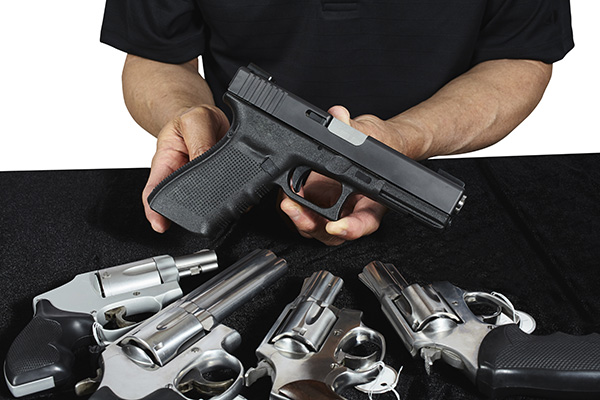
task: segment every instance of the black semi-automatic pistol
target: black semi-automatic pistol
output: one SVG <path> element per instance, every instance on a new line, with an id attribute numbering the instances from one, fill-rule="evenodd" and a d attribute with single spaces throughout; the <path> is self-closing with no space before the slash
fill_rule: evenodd
<path id="1" fill-rule="evenodd" d="M 353 128 L 273 83 L 270 76 L 254 66 L 238 69 L 223 99 L 233 110 L 233 122 L 225 137 L 205 153 L 185 165 L 161 182 L 148 198 L 151 208 L 190 231 L 212 237 L 217 236 L 251 206 L 259 202 L 276 183 L 290 198 L 331 220 L 338 220 L 345 201 L 354 192 L 360 193 L 396 211 L 403 211 L 436 228 L 445 228 L 465 202 L 464 183 L 444 172 L 436 173 L 393 149 Z M 321 207 L 301 196 L 300 191 L 312 170 L 341 183 L 341 195 L 332 207 Z"/>

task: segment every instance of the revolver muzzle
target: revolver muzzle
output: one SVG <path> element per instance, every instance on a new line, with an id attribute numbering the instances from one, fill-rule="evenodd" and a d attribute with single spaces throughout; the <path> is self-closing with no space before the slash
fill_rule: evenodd
<path id="1" fill-rule="evenodd" d="M 280 350 L 290 353 L 302 353 L 317 352 L 337 319 L 335 314 L 329 307 L 335 299 L 342 287 L 343 280 L 327 271 L 318 271 L 305 280 L 300 294 L 290 306 L 290 312 L 271 340 L 272 343 L 276 343 Z"/>

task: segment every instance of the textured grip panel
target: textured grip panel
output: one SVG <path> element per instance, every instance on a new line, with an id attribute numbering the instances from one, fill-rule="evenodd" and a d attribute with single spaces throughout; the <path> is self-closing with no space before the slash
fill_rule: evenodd
<path id="1" fill-rule="evenodd" d="M 94 321 L 92 317 L 86 314 L 65 312 L 54 307 L 45 299 L 37 303 L 35 316 L 15 340 L 8 351 L 5 363 L 5 373 L 7 381 L 16 388 L 28 383 L 35 382 L 52 377 L 55 386 L 60 386 L 73 378 L 73 366 L 75 362 L 75 352 L 81 348 L 93 343 L 91 327 Z M 25 394 L 34 393 L 36 389 L 34 384 L 31 389 L 22 389 L 21 393 Z"/>
<path id="2" fill-rule="evenodd" d="M 489 395 L 503 395 L 522 394 L 572 398 L 581 398 L 585 397 L 596 398 L 600 395 L 600 335 L 575 336 L 559 333 L 546 336 L 531 336 L 524 333 L 515 324 L 497 327 L 485 337 L 479 350 L 479 371 L 477 377 L 477 383 L 480 390 Z"/>
<path id="3" fill-rule="evenodd" d="M 223 201 L 229 198 L 234 194 L 247 182 L 251 180 L 261 172 L 260 165 L 233 147 L 224 147 L 220 153 L 218 162 L 214 162 L 215 158 L 208 159 L 202 168 L 192 168 L 185 174 L 181 176 L 179 184 L 172 189 L 167 195 L 167 199 L 180 205 L 198 216 L 205 217 L 215 213 Z M 234 174 L 224 174 L 221 165 L 225 165 L 237 172 Z M 246 205 L 242 204 L 238 207 L 240 213 L 245 211 Z M 212 191 L 208 188 L 218 188 Z"/>
<path id="4" fill-rule="evenodd" d="M 156 211 L 187 229 L 205 236 L 216 236 L 225 229 L 251 206 L 257 203 L 269 190 L 265 184 L 269 177 L 258 161 L 240 151 L 236 145 L 237 141 L 233 140 L 227 146 L 222 143 L 210 153 L 193 161 L 172 176 L 153 192 L 149 199 L 150 206 Z"/>
<path id="5" fill-rule="evenodd" d="M 58 362 L 60 358 L 60 354 L 56 348 L 50 344 L 58 341 L 62 333 L 62 329 L 60 325 L 57 321 L 47 319 L 39 316 L 35 316 L 15 340 L 9 350 L 6 357 L 6 365 L 7 373 L 17 378 L 32 371 L 38 370 L 54 364 Z"/>

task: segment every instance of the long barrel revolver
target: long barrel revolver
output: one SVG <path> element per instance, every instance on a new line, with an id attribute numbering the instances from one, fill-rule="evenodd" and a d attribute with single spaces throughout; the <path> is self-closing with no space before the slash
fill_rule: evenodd
<path id="1" fill-rule="evenodd" d="M 230 84 L 223 100 L 233 109 L 233 122 L 225 137 L 205 153 L 185 165 L 161 182 L 148 198 L 151 208 L 183 227 L 204 236 L 217 236 L 252 205 L 256 204 L 276 183 L 292 199 L 331 220 L 338 220 L 347 197 L 357 191 L 393 210 L 406 212 L 437 228 L 446 227 L 465 202 L 464 184 L 445 172 L 436 173 L 373 138 L 362 133 L 273 83 L 270 76 L 252 65 L 247 68 L 240 68 Z M 332 207 L 322 207 L 301 196 L 301 190 L 311 170 L 339 181 L 342 193 Z"/>
<path id="2" fill-rule="evenodd" d="M 345 309 L 340 310 L 332 305 L 343 284 L 341 279 L 326 271 L 317 271 L 309 278 L 305 279 L 301 292 L 293 302 L 287 305 L 256 351 L 259 361 L 257 367 L 249 369 L 246 375 L 246 384 L 251 385 L 258 379 L 267 375 L 272 379 L 271 400 L 335 399 L 344 399 L 338 393 L 348 387 L 363 384 L 374 380 L 380 373 L 385 352 L 385 341 L 382 335 L 362 324 L 360 311 Z"/>
<path id="3" fill-rule="evenodd" d="M 467 292 L 446 281 L 423 286 L 416 284 L 409 285 L 393 265 L 375 261 L 365 267 L 359 278 L 379 299 L 384 313 L 413 357 L 423 357 L 427 373 L 435 360 L 441 359 L 450 365 L 463 371 L 482 393 L 495 397 L 514 395 L 548 396 L 555 398 L 598 398 L 600 394 L 600 335 L 573 336 L 562 333 L 556 333 L 546 336 L 529 335 L 519 328 L 518 317 L 509 302 L 481 292 Z M 474 305 L 486 306 L 494 312 L 473 312 Z M 506 315 L 511 322 L 499 322 L 488 317 Z"/>
<path id="4" fill-rule="evenodd" d="M 167 304 L 181 297 L 183 293 L 179 285 L 179 278 L 217 269 L 217 258 L 214 251 L 203 250 L 193 254 L 176 257 L 163 255 L 77 275 L 73 280 L 59 287 L 33 298 L 34 317 L 12 344 L 7 354 L 4 367 L 5 379 L 13 395 L 17 397 L 63 386 L 74 379 L 74 368 L 77 356 L 90 345 L 103 343 L 117 338 L 138 324 L 136 316 L 145 316 L 158 311 Z"/>
<path id="5" fill-rule="evenodd" d="M 239 332 L 219 323 L 227 316 L 283 275 L 287 269 L 286 261 L 267 250 L 255 250 L 184 297 L 164 309 L 109 345 L 102 354 L 102 367 L 98 377 L 80 385 L 81 393 L 98 387 L 90 399 L 94 400 L 159 399 L 164 400 L 193 398 L 227 400 L 237 397 L 243 385 L 244 370 L 240 362 L 229 353 L 241 343 Z"/>

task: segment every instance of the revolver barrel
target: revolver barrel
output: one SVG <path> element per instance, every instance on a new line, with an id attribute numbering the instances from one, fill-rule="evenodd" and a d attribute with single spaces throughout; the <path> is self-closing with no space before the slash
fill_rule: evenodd
<path id="1" fill-rule="evenodd" d="M 174 263 L 179 273 L 179 277 L 185 277 L 198 274 L 202 272 L 209 272 L 217 269 L 218 267 L 216 253 L 211 251 L 200 251 L 189 255 L 174 257 Z"/>
<path id="2" fill-rule="evenodd" d="M 276 342 L 283 338 L 294 339 L 307 347 L 309 351 L 317 352 L 338 318 L 329 307 L 333 303 L 343 284 L 342 279 L 326 271 L 318 271 L 305 281 L 299 295 L 290 306 L 290 313 L 277 331 L 271 342 Z"/>
<path id="3" fill-rule="evenodd" d="M 141 365 L 148 366 L 156 365 L 163 366 L 176 356 L 183 347 L 194 339 L 198 339 L 209 332 L 231 313 L 280 277 L 287 269 L 286 261 L 267 250 L 255 250 L 221 273 L 217 275 L 156 316 L 125 336 L 120 343 L 124 350 L 133 361 Z"/>

